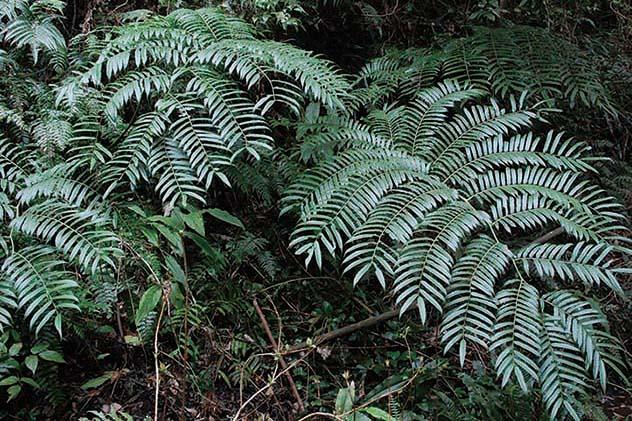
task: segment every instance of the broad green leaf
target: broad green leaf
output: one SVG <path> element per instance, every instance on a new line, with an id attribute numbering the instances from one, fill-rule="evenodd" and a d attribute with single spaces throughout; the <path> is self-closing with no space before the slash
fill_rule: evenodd
<path id="1" fill-rule="evenodd" d="M 10 376 L 0 380 L 0 386 L 8 386 L 16 384 L 19 380 L 17 376 Z"/>
<path id="2" fill-rule="evenodd" d="M 8 352 L 9 356 L 17 356 L 24 345 L 21 343 L 15 343 L 10 347 Z"/>
<path id="3" fill-rule="evenodd" d="M 8 402 L 16 398 L 20 393 L 22 389 L 23 388 L 19 385 L 13 385 L 7 389 L 8 397 L 7 402 Z"/>
<path id="4" fill-rule="evenodd" d="M 186 275 L 182 268 L 173 256 L 168 255 L 165 260 L 166 265 L 169 271 L 173 276 L 173 277 L 177 282 L 184 283 L 186 282 Z"/>
<path id="5" fill-rule="evenodd" d="M 61 363 L 65 363 L 63 356 L 59 353 L 55 351 L 49 350 L 47 350 L 40 353 L 39 352 L 39 357 L 44 360 L 54 362 Z"/>
<path id="6" fill-rule="evenodd" d="M 136 314 L 135 322 L 137 326 L 148 316 L 150 312 L 154 310 L 159 302 L 162 296 L 162 288 L 158 285 L 152 285 L 146 290 L 140 300 L 138 308 Z"/>
<path id="7" fill-rule="evenodd" d="M 92 379 L 88 381 L 81 385 L 81 389 L 86 390 L 97 388 L 112 379 L 112 374 L 113 373 L 109 372 L 102 375 L 100 376 Z"/>
<path id="8" fill-rule="evenodd" d="M 215 218 L 220 220 L 231 225 L 241 228 L 241 229 L 245 229 L 245 227 L 239 219 L 228 212 L 224 210 L 215 208 L 211 208 L 204 211 L 209 214 Z"/>
<path id="9" fill-rule="evenodd" d="M 39 360 L 38 356 L 34 355 L 30 355 L 25 358 L 25 364 L 30 371 L 31 371 L 34 375 L 37 369 Z"/>

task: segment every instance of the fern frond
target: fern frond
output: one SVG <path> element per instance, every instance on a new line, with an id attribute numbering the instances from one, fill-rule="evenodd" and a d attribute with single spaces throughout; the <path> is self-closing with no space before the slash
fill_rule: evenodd
<path id="1" fill-rule="evenodd" d="M 269 98 L 273 101 L 280 101 L 295 109 L 297 105 L 297 87 L 291 84 L 281 83 L 268 75 L 277 72 L 299 82 L 303 91 L 317 101 L 332 109 L 345 109 L 344 101 L 350 84 L 333 69 L 331 65 L 307 52 L 286 44 L 269 41 L 251 40 L 224 40 L 213 44 L 200 52 L 197 59 L 201 64 L 210 63 L 216 66 L 220 66 L 235 74 L 250 87 L 260 82 L 264 82 L 271 90 Z"/>
<path id="2" fill-rule="evenodd" d="M 284 196 L 282 214 L 297 208 L 305 214 L 310 214 L 315 203 L 324 202 L 330 199 L 338 185 L 344 185 L 354 178 L 366 176 L 371 174 L 384 172 L 396 168 L 408 168 L 421 174 L 425 172 L 426 164 L 420 160 L 410 160 L 408 155 L 391 151 L 378 149 L 373 150 L 351 149 L 338 155 L 331 160 L 303 173 L 287 190 Z"/>
<path id="3" fill-rule="evenodd" d="M 33 150 L 27 146 L 19 146 L 10 142 L 7 138 L 0 135 L 0 189 L 10 194 L 15 193 L 23 184 L 28 176 L 33 170 L 31 158 L 33 155 Z"/>
<path id="4" fill-rule="evenodd" d="M 484 96 L 485 92 L 481 90 L 462 86 L 457 82 L 448 80 L 432 88 L 421 90 L 405 109 L 403 117 L 403 126 L 398 145 L 414 156 L 418 156 L 426 151 L 428 139 L 434 136 L 437 125 L 446 119 L 448 111 L 456 104 Z"/>
<path id="5" fill-rule="evenodd" d="M 405 245 L 401 252 L 395 271 L 394 292 L 397 296 L 396 302 L 400 305 L 400 314 L 409 309 L 416 302 L 423 324 L 427 316 L 426 301 L 433 305 L 439 312 L 443 312 L 443 306 L 450 281 L 450 274 L 454 259 L 453 255 L 464 240 L 489 219 L 488 215 L 472 208 L 467 204 L 460 202 L 454 202 L 446 205 L 425 216 L 418 230 L 422 232 L 427 231 L 430 236 L 414 239 Z"/>
<path id="6" fill-rule="evenodd" d="M 64 150 L 70 143 L 72 136 L 72 125 L 64 117 L 63 113 L 55 112 L 49 112 L 48 115 L 42 117 L 32 128 L 32 137 L 41 149 L 49 153 L 56 150 Z"/>
<path id="7" fill-rule="evenodd" d="M 298 226 L 295 231 L 291 242 L 292 246 L 298 246 L 299 253 L 307 252 L 306 263 L 310 261 L 313 255 L 319 267 L 322 263 L 320 244 L 323 244 L 330 254 L 335 255 L 336 249 L 341 250 L 343 246 L 343 241 L 339 231 L 343 232 L 347 238 L 357 228 L 371 210 L 388 191 L 406 182 L 418 178 L 420 166 L 418 162 L 407 160 L 399 160 L 393 164 L 365 169 L 359 168 L 362 174 L 349 177 L 339 188 L 330 193 L 327 201 L 323 201 L 320 195 L 315 196 L 318 200 L 314 206 L 309 206 L 303 212 L 308 212 L 309 219 Z M 327 185 L 320 184 L 318 188 L 323 189 Z"/>
<path id="8" fill-rule="evenodd" d="M 346 251 L 343 262 L 346 266 L 344 272 L 355 270 L 354 286 L 364 275 L 375 275 L 382 286 L 386 286 L 385 275 L 392 277 L 398 254 L 392 246 L 405 243 L 412 237 L 415 230 L 428 211 L 437 208 L 442 204 L 457 197 L 456 192 L 439 183 L 435 182 L 431 179 L 422 179 L 404 185 L 391 191 L 371 212 L 364 223 L 356 230 L 348 241 L 349 246 Z"/>
<path id="9" fill-rule="evenodd" d="M 179 118 L 170 125 L 171 139 L 178 142 L 178 147 L 187 157 L 191 168 L 195 173 L 197 178 L 208 190 L 211 185 L 215 176 L 226 182 L 226 178 L 221 168 L 230 164 L 230 148 L 215 131 L 211 120 L 204 117 L 195 117 L 187 107 L 178 107 Z"/>
<path id="10" fill-rule="evenodd" d="M 611 246 L 600 244 L 592 244 L 580 242 L 575 244 L 538 244 L 527 247 L 516 253 L 516 260 L 521 263 L 527 273 L 534 272 L 541 277 L 554 277 L 565 281 L 577 279 L 589 286 L 598 286 L 602 283 L 619 294 L 623 294 L 621 287 L 615 276 L 617 269 L 610 268 L 611 262 L 608 257 L 612 250 Z"/>
<path id="11" fill-rule="evenodd" d="M 149 181 L 150 176 L 148 167 L 153 143 L 158 141 L 167 132 L 168 116 L 163 112 L 149 112 L 138 118 L 126 137 L 122 141 L 103 171 L 103 185 L 108 185 L 105 196 L 118 187 L 124 178 L 128 179 L 132 189 L 136 189 L 142 181 Z"/>
<path id="12" fill-rule="evenodd" d="M 169 208 L 173 208 L 177 202 L 186 207 L 187 200 L 192 199 L 201 203 L 205 203 L 205 190 L 199 187 L 196 183 L 198 181 L 186 155 L 182 151 L 174 140 L 167 138 L 157 144 L 152 150 L 148 165 L 151 172 L 155 176 L 160 175 L 156 186 L 156 190 L 160 195 L 164 205 Z"/>
<path id="13" fill-rule="evenodd" d="M 4 31 L 4 39 L 18 47 L 29 46 L 35 63 L 38 61 L 40 50 L 56 51 L 66 48 L 65 40 L 62 33 L 56 28 L 53 17 L 41 17 L 35 16 L 31 13 L 24 13 L 8 24 Z"/>
<path id="14" fill-rule="evenodd" d="M 539 117 L 526 106 L 527 95 L 511 100 L 507 110 L 494 101 L 487 105 L 468 105 L 482 96 L 487 78 L 472 89 L 453 81 L 418 91 L 409 101 L 400 96 L 399 102 L 369 111 L 363 122 L 341 120 L 324 117 L 304 125 L 300 137 L 307 147 L 327 147 L 325 152 L 309 154 L 310 168 L 297 175 L 282 199 L 285 211 L 296 210 L 300 218 L 292 236 L 291 245 L 321 265 L 321 245 L 332 253 L 344 249 L 343 273 L 354 273 L 354 284 L 364 277 L 375 277 L 384 287 L 391 278 L 396 302 L 402 313 L 416 304 L 423 323 L 432 309 L 445 314 L 440 328 L 446 352 L 458 345 L 460 362 L 464 364 L 468 343 L 487 348 L 496 357 L 495 368 L 504 386 L 513 380 L 525 391 L 539 381 L 549 414 L 574 414 L 575 396 L 587 387 L 583 371 L 588 368 L 603 385 L 606 357 L 615 371 L 619 370 L 616 356 L 604 353 L 606 346 L 618 347 L 605 330 L 605 322 L 584 301 L 561 300 L 575 315 L 563 315 L 547 293 L 541 294 L 525 275 L 544 279 L 543 286 L 549 287 L 551 277 L 573 285 L 577 281 L 593 287 L 604 285 L 621 294 L 617 276 L 630 271 L 612 266 L 613 253 L 628 253 L 621 207 L 585 176 L 594 172 L 587 145 L 551 131 L 541 138 L 525 130 Z M 580 242 L 573 244 L 531 244 L 536 234 L 538 239 L 553 224 Z M 454 62 L 446 62 L 444 71 L 462 72 L 464 50 L 455 50 Z M 392 172 L 407 168 L 412 172 L 396 182 L 387 182 Z M 398 73 L 393 81 L 380 74 L 385 84 L 400 89 Z M 387 60 L 374 64 L 388 69 L 394 64 Z M 372 135 L 386 142 L 374 142 Z"/>
<path id="15" fill-rule="evenodd" d="M 578 172 L 594 171 L 593 167 L 580 155 L 590 149 L 587 145 L 572 139 L 562 140 L 562 133 L 555 135 L 550 131 L 544 141 L 530 133 L 517 135 L 505 140 L 500 136 L 470 145 L 466 149 L 464 154 L 460 154 L 452 160 L 445 163 L 445 180 L 461 184 L 481 173 L 507 166 L 523 166 L 546 167 L 561 171 L 566 170 Z"/>
<path id="16" fill-rule="evenodd" d="M 15 251 L 4 261 L 2 269 L 17 295 L 17 307 L 24 310 L 24 315 L 29 321 L 30 327 L 38 334 L 47 323 L 53 321 L 56 328 L 61 336 L 62 311 L 67 310 L 80 310 L 76 303 L 78 299 L 73 291 L 78 285 L 72 273 L 64 269 L 64 262 L 55 257 L 55 250 L 45 246 L 35 246 Z"/>
<path id="17" fill-rule="evenodd" d="M 458 259 L 451 272 L 451 281 L 446 299 L 446 313 L 441 324 L 442 339 L 446 353 L 458 343 L 460 363 L 464 364 L 467 342 L 475 343 L 486 348 L 492 337 L 496 313 L 496 307 L 495 294 L 496 284 L 509 267 L 511 254 L 507 246 L 485 235 L 477 237 L 468 244 L 462 256 Z"/>
<path id="18" fill-rule="evenodd" d="M 576 392 L 581 392 L 586 386 L 583 364 L 579 349 L 569 341 L 565 331 L 557 322 L 555 317 L 548 315 L 542 315 L 542 327 L 540 336 L 541 350 L 539 380 L 542 391 L 542 399 L 547 408 L 551 418 L 556 418 L 562 409 L 576 421 L 581 420 L 573 406 L 574 401 L 573 396 Z"/>
<path id="19" fill-rule="evenodd" d="M 606 365 L 617 373 L 622 374 L 623 364 L 619 357 L 621 346 L 616 339 L 608 333 L 608 323 L 604 313 L 600 310 L 595 302 L 585 300 L 572 291 L 561 290 L 544 295 L 542 301 L 544 306 L 551 306 L 553 310 L 553 316 L 582 353 L 586 370 L 590 372 L 595 380 L 599 380 L 602 390 L 606 391 L 607 379 Z"/>
<path id="20" fill-rule="evenodd" d="M 115 267 L 114 257 L 121 253 L 117 246 L 119 241 L 117 236 L 106 228 L 109 221 L 93 210 L 82 210 L 73 206 L 50 200 L 29 208 L 10 222 L 10 227 L 27 235 L 35 236 L 46 242 L 50 241 L 60 250 L 67 255 L 69 260 L 77 260 L 85 269 L 94 273 L 98 271 L 103 264 Z"/>
<path id="21" fill-rule="evenodd" d="M 75 175 L 76 169 L 73 165 L 63 163 L 46 170 L 32 174 L 25 180 L 25 187 L 19 191 L 16 197 L 22 204 L 30 204 L 35 201 L 42 198 L 46 199 L 53 198 L 61 199 L 77 207 L 85 206 L 89 207 L 99 200 L 101 196 L 92 186 L 90 180 L 83 181 L 81 175 Z"/>
<path id="22" fill-rule="evenodd" d="M 391 140 L 383 137 L 377 133 L 367 124 L 347 118 L 336 116 L 326 116 L 318 119 L 316 122 L 306 123 L 304 122 L 299 124 L 297 130 L 297 136 L 301 141 L 301 157 L 306 163 L 312 159 L 318 159 L 338 149 L 374 149 L 378 148 L 387 149 L 392 149 L 393 147 Z"/>
<path id="23" fill-rule="evenodd" d="M 540 329 L 539 293 L 535 287 L 522 279 L 514 279 L 507 282 L 497 295 L 498 309 L 494 333 L 491 344 L 490 351 L 499 350 L 499 354 L 496 360 L 495 366 L 503 385 L 507 384 L 513 376 L 522 389 L 526 391 L 530 388 L 529 383 L 539 379 L 537 358 L 540 354 L 540 345 L 539 341 Z"/>
<path id="24" fill-rule="evenodd" d="M 195 92 L 203 99 L 212 121 L 224 142 L 229 148 L 244 149 L 255 157 L 259 158 L 258 150 L 271 149 L 272 139 L 269 134 L 270 130 L 263 117 L 255 113 L 255 104 L 248 100 L 244 92 L 240 90 L 236 84 L 213 71 L 201 67 L 191 69 L 194 76 L 188 83 L 187 90 L 191 92 Z"/>
<path id="25" fill-rule="evenodd" d="M 0 274 L 0 333 L 3 333 L 5 327 L 11 326 L 13 321 L 12 314 L 14 309 L 18 307 L 17 301 L 17 297 L 14 290 L 13 282 L 6 278 L 5 274 Z"/>
<path id="26" fill-rule="evenodd" d="M 519 229 L 524 232 L 535 231 L 544 228 L 550 223 L 554 223 L 558 225 L 568 234 L 581 241 L 604 242 L 612 242 L 617 238 L 616 231 L 626 229 L 616 219 L 605 215 L 586 212 L 568 207 L 539 195 L 526 195 L 522 195 L 499 198 L 491 207 L 492 225 L 508 233 L 514 232 Z"/>
<path id="27" fill-rule="evenodd" d="M 115 121 L 120 110 L 133 99 L 139 102 L 143 99 L 153 96 L 158 96 L 170 90 L 173 82 L 173 76 L 164 71 L 161 67 L 155 66 L 151 66 L 139 71 L 133 71 L 128 73 L 119 79 L 105 87 L 105 94 L 108 99 L 104 111 L 106 116 Z"/>

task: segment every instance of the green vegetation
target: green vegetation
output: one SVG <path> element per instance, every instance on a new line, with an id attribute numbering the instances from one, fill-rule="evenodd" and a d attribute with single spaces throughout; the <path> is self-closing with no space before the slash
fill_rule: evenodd
<path id="1" fill-rule="evenodd" d="M 143 7 L 54 0 L 11 0 L 0 5 L 0 400 L 0 416 L 18 419 L 321 419 L 362 420 L 463 419 L 610 419 L 632 408 L 632 390 L 628 381 L 632 325 L 629 208 L 632 54 L 632 9 L 623 2 L 577 2 L 576 8 L 525 1 L 485 1 L 466 8 L 430 2 L 256 0 L 203 5 L 193 1 L 148 1 Z"/>

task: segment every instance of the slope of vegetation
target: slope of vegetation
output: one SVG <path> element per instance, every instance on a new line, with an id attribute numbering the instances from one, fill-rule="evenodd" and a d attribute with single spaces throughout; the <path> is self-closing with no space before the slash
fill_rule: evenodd
<path id="1" fill-rule="evenodd" d="M 0 6 L 0 395 L 0 416 L 18 419 L 333 419 L 349 420 L 570 418 L 607 419 L 632 412 L 629 377 L 630 300 L 629 149 L 632 61 L 625 46 L 632 36 L 632 9 L 615 1 L 607 9 L 581 1 L 575 9 L 528 2 L 483 2 L 466 11 L 432 2 L 365 2 L 280 0 L 228 2 L 205 8 L 193 1 L 111 5 L 54 0 L 11 0 Z"/>

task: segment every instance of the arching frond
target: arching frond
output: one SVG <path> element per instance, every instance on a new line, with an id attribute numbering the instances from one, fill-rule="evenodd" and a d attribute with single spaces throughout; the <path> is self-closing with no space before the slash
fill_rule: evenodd
<path id="1" fill-rule="evenodd" d="M 570 280 L 577 279 L 590 286 L 598 286 L 603 283 L 617 293 L 623 294 L 621 287 L 615 276 L 617 269 L 610 268 L 611 262 L 608 257 L 612 250 L 610 246 L 602 244 L 591 244 L 581 242 L 574 244 L 536 244 L 521 250 L 516 254 L 517 261 L 523 264 L 525 272 L 534 272 L 541 277 L 554 277 L 564 280 Z"/>
<path id="2" fill-rule="evenodd" d="M 168 208 L 173 208 L 177 202 L 185 206 L 190 198 L 201 203 L 205 203 L 204 190 L 197 185 L 197 179 L 193 170 L 186 156 L 178 146 L 173 139 L 166 139 L 154 146 L 148 165 L 152 175 L 158 177 L 158 181 L 156 185 L 156 190 L 160 195 L 163 202 Z"/>
<path id="3" fill-rule="evenodd" d="M 463 254 L 457 261 L 451 272 L 451 282 L 448 290 L 446 312 L 441 324 L 442 338 L 446 353 L 458 343 L 461 366 L 464 364 L 467 342 L 475 343 L 486 348 L 492 337 L 496 313 L 495 291 L 497 287 L 496 283 L 507 270 L 510 263 L 510 252 L 505 245 L 489 237 L 482 235 L 471 241 L 467 246 Z"/>
<path id="4" fill-rule="evenodd" d="M 573 396 L 576 392 L 581 392 L 586 386 L 584 371 L 579 349 L 570 342 L 564 330 L 553 316 L 543 314 L 542 321 L 542 327 L 540 336 L 541 350 L 539 380 L 542 390 L 542 399 L 547 408 L 551 418 L 557 418 L 562 410 L 574 419 L 579 421 L 580 417 L 573 406 L 574 401 Z"/>
<path id="5" fill-rule="evenodd" d="M 30 204 L 38 199 L 59 198 L 77 207 L 88 206 L 99 200 L 101 195 L 97 192 L 90 182 L 82 179 L 81 175 L 73 174 L 77 171 L 72 164 L 58 164 L 50 169 L 32 174 L 26 179 L 25 186 L 17 193 L 16 198 L 23 204 Z"/>
<path id="6" fill-rule="evenodd" d="M 517 135 L 505 140 L 500 136 L 470 145 L 465 151 L 465 154 L 460 154 L 452 160 L 445 163 L 446 173 L 446 180 L 461 184 L 481 173 L 507 166 L 523 166 L 546 167 L 558 170 L 566 170 L 580 172 L 590 171 L 594 169 L 585 158 L 581 158 L 582 153 L 586 152 L 589 148 L 586 144 L 570 139 L 562 141 L 562 133 L 555 135 L 550 131 L 544 141 L 530 133 L 522 135 Z"/>
<path id="7" fill-rule="evenodd" d="M 79 310 L 77 303 L 78 299 L 73 291 L 78 285 L 72 273 L 64 269 L 64 262 L 56 257 L 54 249 L 43 246 L 36 246 L 15 251 L 3 262 L 2 269 L 17 297 L 17 307 L 24 310 L 24 315 L 29 321 L 30 326 L 37 334 L 48 322 L 53 322 L 60 335 L 61 335 L 62 312 L 66 310 Z"/>
<path id="8" fill-rule="evenodd" d="M 494 333 L 491 344 L 490 351 L 498 350 L 499 354 L 496 360 L 495 366 L 504 386 L 513 377 L 524 391 L 528 390 L 531 383 L 539 378 L 537 358 L 540 354 L 540 345 L 539 341 L 540 327 L 539 294 L 535 287 L 522 279 L 515 279 L 507 282 L 497 296 L 498 310 Z"/>
<path id="9" fill-rule="evenodd" d="M 343 264 L 348 262 L 344 271 L 357 270 L 354 280 L 354 285 L 365 275 L 375 275 L 383 287 L 385 287 L 385 274 L 393 276 L 392 268 L 396 265 L 398 252 L 393 246 L 408 242 L 427 212 L 456 197 L 456 192 L 439 183 L 434 182 L 430 179 L 423 179 L 403 185 L 391 191 L 369 214 L 366 220 L 353 234 L 349 240 L 351 246 L 346 250 Z"/>
<path id="10" fill-rule="evenodd" d="M 406 182 L 414 179 L 418 176 L 419 166 L 417 162 L 402 161 L 397 165 L 392 165 L 379 172 L 373 167 L 369 173 L 350 177 L 340 189 L 333 192 L 326 202 L 317 203 L 310 211 L 310 219 L 302 223 L 295 231 L 291 245 L 299 247 L 300 252 L 307 252 L 307 263 L 314 257 L 318 265 L 322 264 L 320 244 L 323 244 L 329 253 L 334 255 L 336 251 L 343 249 L 343 241 L 339 231 L 343 232 L 345 236 L 349 237 L 366 217 L 370 211 L 388 191 Z"/>
<path id="11" fill-rule="evenodd" d="M 22 186 L 32 169 L 30 158 L 33 154 L 33 150 L 27 146 L 19 146 L 11 142 L 0 134 L 0 189 L 8 193 L 13 194 Z"/>
<path id="12" fill-rule="evenodd" d="M 600 384 L 602 389 L 606 390 L 607 378 L 606 366 L 613 369 L 621 375 L 623 364 L 619 357 L 621 348 L 617 340 L 607 332 L 608 322 L 603 312 L 597 307 L 596 303 L 583 299 L 572 291 L 561 290 L 547 294 L 542 297 L 542 306 L 552 306 L 553 315 L 566 334 L 582 352 L 585 368 Z"/>
<path id="13" fill-rule="evenodd" d="M 470 99 L 479 98 L 485 95 L 484 91 L 461 86 L 457 82 L 448 80 L 435 87 L 420 91 L 404 112 L 403 118 L 404 124 L 398 146 L 405 148 L 407 152 L 414 156 L 418 156 L 427 152 L 429 140 L 435 134 L 436 126 L 447 119 L 448 110 L 456 104 L 465 102 Z"/>
<path id="14" fill-rule="evenodd" d="M 77 260 L 85 269 L 95 274 L 103 264 L 115 267 L 114 257 L 121 252 L 117 247 L 118 240 L 117 236 L 106 228 L 108 221 L 94 210 L 82 210 L 75 207 L 50 200 L 33 206 L 11 221 L 10 227 L 27 235 L 35 236 L 45 241 L 50 241 L 67 255 L 69 260 Z"/>
<path id="15" fill-rule="evenodd" d="M 37 16 L 27 9 L 23 13 L 10 22 L 4 30 L 4 39 L 19 48 L 26 46 L 30 47 L 34 62 L 38 61 L 40 50 L 44 50 L 55 51 L 64 49 L 66 45 L 63 36 L 54 23 L 54 19 L 50 17 Z"/>
<path id="16" fill-rule="evenodd" d="M 342 272 L 353 274 L 354 283 L 374 276 L 383 287 L 393 280 L 392 292 L 401 313 L 416 305 L 423 323 L 427 321 L 431 308 L 444 315 L 440 328 L 446 352 L 458 345 L 461 364 L 465 361 L 468 344 L 489 349 L 495 359 L 495 368 L 504 385 L 516 381 L 524 391 L 539 383 L 549 414 L 575 414 L 575 396 L 589 386 L 584 370 L 593 370 L 593 377 L 603 383 L 604 359 L 606 343 L 618 347 L 605 331 L 605 325 L 584 301 L 556 298 L 569 309 L 559 310 L 548 293 L 539 294 L 540 285 L 548 287 L 554 279 L 576 287 L 578 282 L 597 289 L 603 285 L 621 294 L 617 275 L 629 270 L 613 266 L 613 253 L 629 253 L 620 207 L 585 175 L 595 172 L 585 144 L 551 131 L 541 138 L 526 130 L 539 116 L 525 105 L 527 96 L 509 100 L 508 110 L 493 100 L 489 105 L 471 104 L 482 97 L 487 80 L 484 74 L 483 62 L 465 81 L 479 88 L 462 88 L 460 82 L 446 82 L 435 88 L 422 89 L 409 100 L 371 110 L 361 123 L 332 119 L 322 118 L 303 127 L 307 147 L 326 146 L 328 152 L 310 154 L 310 168 L 298 174 L 283 196 L 284 212 L 295 211 L 300 219 L 290 242 L 297 252 L 322 264 L 322 246 L 332 254 L 343 249 Z M 579 242 L 572 244 L 556 243 L 543 233 L 556 226 Z M 442 70 L 457 74 L 467 51 L 457 49 Z M 387 60 L 374 65 L 386 69 L 394 65 Z M 608 357 L 615 369 L 619 369 L 615 357 Z M 396 83 L 382 74 L 384 84 Z M 577 312 L 578 316 L 561 314 Z"/>
<path id="17" fill-rule="evenodd" d="M 168 117 L 165 113 L 157 112 L 152 112 L 144 115 L 138 119 L 118 147 L 111 160 L 106 163 L 106 167 L 103 172 L 103 184 L 108 186 L 105 195 L 117 188 L 124 178 L 128 180 L 133 190 L 143 181 L 149 181 L 148 163 L 150 158 L 153 143 L 158 142 L 167 130 Z"/>
<path id="18" fill-rule="evenodd" d="M 0 274 L 0 333 L 4 333 L 4 328 L 11 325 L 13 321 L 12 313 L 17 306 L 17 298 L 13 286 L 13 282 L 7 279 L 4 274 Z"/>
<path id="19" fill-rule="evenodd" d="M 397 296 L 396 302 L 401 305 L 401 313 L 409 309 L 412 304 L 417 304 L 421 319 L 425 323 L 427 312 L 426 301 L 435 307 L 439 312 L 443 312 L 443 305 L 450 282 L 450 275 L 454 261 L 453 255 L 466 238 L 488 220 L 487 214 L 473 209 L 467 204 L 460 202 L 452 202 L 427 215 L 418 229 L 421 232 L 427 231 L 428 235 L 411 241 L 403 248 L 395 271 L 394 292 Z"/>

